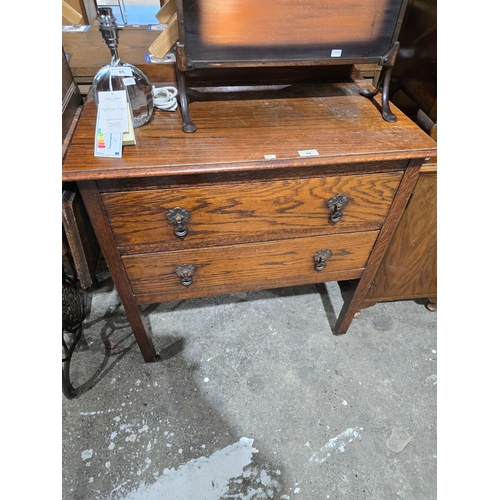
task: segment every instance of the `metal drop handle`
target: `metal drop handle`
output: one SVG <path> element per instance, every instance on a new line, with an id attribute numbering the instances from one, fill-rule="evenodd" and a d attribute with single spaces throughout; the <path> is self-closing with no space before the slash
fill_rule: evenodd
<path id="1" fill-rule="evenodd" d="M 180 278 L 180 283 L 184 286 L 189 287 L 193 282 L 193 275 L 196 269 L 193 265 L 184 264 L 177 267 L 175 272 Z"/>
<path id="2" fill-rule="evenodd" d="M 326 265 L 326 261 L 332 256 L 332 252 L 330 250 L 326 249 L 322 249 L 314 254 L 313 258 L 316 263 L 315 266 L 315 270 L 319 272 L 325 269 Z"/>
<path id="3" fill-rule="evenodd" d="M 327 206 L 332 212 L 330 219 L 334 224 L 340 221 L 343 215 L 343 210 L 347 204 L 348 204 L 349 200 L 347 196 L 342 194 L 338 194 L 327 201 Z"/>
<path id="4" fill-rule="evenodd" d="M 170 225 L 175 224 L 174 233 L 175 236 L 182 240 L 187 236 L 188 232 L 188 228 L 184 225 L 190 218 L 190 213 L 185 209 L 180 207 L 176 207 L 168 211 L 166 218 L 170 221 Z"/>

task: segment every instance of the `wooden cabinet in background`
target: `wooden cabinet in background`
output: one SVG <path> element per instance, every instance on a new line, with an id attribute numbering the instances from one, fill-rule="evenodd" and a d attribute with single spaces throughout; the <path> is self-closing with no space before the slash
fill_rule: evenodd
<path id="1" fill-rule="evenodd" d="M 62 25 L 75 24 L 91 24 L 96 20 L 97 14 L 96 4 L 94 0 L 62 0 Z"/>
<path id="2" fill-rule="evenodd" d="M 430 164 L 423 167 L 413 193 L 386 252 L 361 308 L 385 301 L 412 299 L 429 299 L 427 306 L 432 311 L 437 305 L 437 171 L 436 164 Z"/>
<path id="3" fill-rule="evenodd" d="M 430 162 L 422 167 L 419 179 L 361 308 L 385 301 L 416 299 L 427 299 L 427 309 L 435 310 L 437 306 L 437 158 L 432 158 Z M 391 87 L 394 92 L 391 97 L 391 101 L 435 140 L 437 140 L 437 4 L 436 0 L 409 0 L 399 39 L 401 43 L 401 49 L 393 69 Z"/>

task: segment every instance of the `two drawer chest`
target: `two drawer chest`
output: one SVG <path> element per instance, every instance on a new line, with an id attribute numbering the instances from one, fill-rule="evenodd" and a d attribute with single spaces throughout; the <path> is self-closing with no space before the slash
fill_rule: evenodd
<path id="1" fill-rule="evenodd" d="M 144 320 L 141 305 L 213 295 L 322 282 L 350 280 L 354 284 L 338 316 L 335 333 L 344 334 L 367 293 L 393 233 L 409 199 L 424 159 L 435 155 L 436 143 L 394 107 L 398 121 L 390 124 L 381 118 L 379 101 L 358 95 L 365 81 L 354 79 L 331 84 L 277 87 L 265 90 L 211 94 L 209 99 L 191 102 L 190 111 L 198 129 L 193 135 L 182 132 L 180 113 L 156 112 L 152 123 L 135 130 L 136 146 L 125 146 L 121 158 L 93 157 L 97 109 L 89 96 L 63 167 L 63 180 L 77 182 L 105 259 L 145 361 L 158 359 L 151 334 Z"/>

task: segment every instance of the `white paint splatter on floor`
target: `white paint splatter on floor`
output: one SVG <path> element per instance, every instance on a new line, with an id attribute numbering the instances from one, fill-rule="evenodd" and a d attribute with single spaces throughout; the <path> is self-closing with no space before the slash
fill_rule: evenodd
<path id="1" fill-rule="evenodd" d="M 202 457 L 191 460 L 177 469 L 165 469 L 162 476 L 151 486 L 143 485 L 123 498 L 121 500 L 162 500 L 168 497 L 169 500 L 219 500 L 229 490 L 229 483 L 232 478 L 236 478 L 242 475 L 244 467 L 251 463 L 253 454 L 259 451 L 252 447 L 254 440 L 243 437 L 236 443 L 214 453 L 209 457 Z"/>
<path id="2" fill-rule="evenodd" d="M 337 450 L 342 453 L 345 451 L 346 444 L 350 443 L 360 436 L 357 430 L 363 430 L 363 427 L 357 428 L 349 428 L 335 437 L 330 439 L 320 450 L 312 455 L 309 460 L 310 462 L 314 461 L 315 462 L 322 463 L 330 457 L 332 451 Z"/>

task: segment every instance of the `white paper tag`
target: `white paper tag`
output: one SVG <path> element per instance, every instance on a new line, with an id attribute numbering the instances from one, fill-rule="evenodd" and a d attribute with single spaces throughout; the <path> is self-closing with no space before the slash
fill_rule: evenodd
<path id="1" fill-rule="evenodd" d="M 119 91 L 106 91 L 98 93 L 99 110 L 98 117 L 97 126 L 103 134 L 112 133 L 122 133 L 128 131 L 128 116 L 127 114 L 129 109 L 126 92 L 124 89 Z"/>
<path id="2" fill-rule="evenodd" d="M 147 29 L 149 30 L 147 31 L 163 31 L 167 26 L 167 24 L 150 24 Z"/>
<path id="3" fill-rule="evenodd" d="M 341 57 L 342 53 L 342 50 L 340 49 L 332 49 L 331 52 L 331 57 Z"/>
<path id="4" fill-rule="evenodd" d="M 103 133 L 99 126 L 96 127 L 94 150 L 94 156 L 99 157 L 116 157 L 121 158 L 122 154 L 122 145 L 123 133 Z M 100 112 L 98 109 L 98 124 L 99 122 L 99 116 Z"/>
<path id="5" fill-rule="evenodd" d="M 319 154 L 317 150 L 313 149 L 311 150 L 304 150 L 298 151 L 299 155 L 304 157 L 311 156 L 319 156 Z"/>
<path id="6" fill-rule="evenodd" d="M 276 159 L 276 155 L 272 154 L 268 154 L 270 155 L 264 155 L 264 158 L 267 159 Z"/>
<path id="7" fill-rule="evenodd" d="M 131 77 L 124 77 L 122 81 L 126 86 L 135 85 L 136 81 L 135 78 Z"/>

